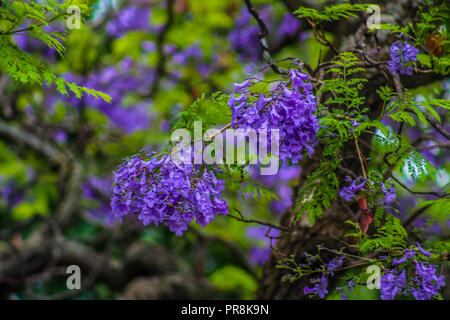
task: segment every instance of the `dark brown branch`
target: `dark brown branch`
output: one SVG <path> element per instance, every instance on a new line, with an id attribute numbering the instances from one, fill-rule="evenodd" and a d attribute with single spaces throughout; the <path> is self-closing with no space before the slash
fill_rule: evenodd
<path id="1" fill-rule="evenodd" d="M 152 83 L 149 96 L 152 96 L 156 93 L 159 87 L 160 83 L 166 72 L 166 56 L 164 52 L 164 45 L 166 38 L 167 34 L 172 26 L 174 21 L 174 6 L 175 0 L 167 0 L 166 10 L 167 12 L 167 20 L 161 31 L 159 32 L 156 44 L 157 48 L 158 61 L 157 63 L 155 79 Z"/>
<path id="2" fill-rule="evenodd" d="M 259 15 L 259 14 L 253 6 L 250 0 L 244 0 L 246 5 L 249 12 L 254 18 L 258 24 L 260 29 L 259 40 L 262 50 L 262 57 L 264 61 L 268 64 L 275 73 L 285 75 L 289 72 L 288 71 L 278 67 L 271 55 L 268 45 L 267 39 L 269 32 L 267 27 L 264 22 Z"/>

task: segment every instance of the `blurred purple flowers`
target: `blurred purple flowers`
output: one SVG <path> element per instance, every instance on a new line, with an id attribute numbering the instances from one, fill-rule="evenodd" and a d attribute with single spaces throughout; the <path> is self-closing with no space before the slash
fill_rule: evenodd
<path id="1" fill-rule="evenodd" d="M 105 114 L 108 118 L 112 127 L 116 127 L 122 129 L 125 133 L 129 133 L 148 128 L 150 124 L 150 114 L 149 110 L 150 101 L 145 101 L 129 106 L 124 106 L 124 99 L 129 91 L 145 92 L 148 88 L 148 83 L 152 81 L 154 73 L 146 69 L 141 68 L 137 65 L 137 73 L 132 69 L 133 62 L 130 58 L 126 58 L 121 62 L 120 67 L 108 67 L 100 71 L 96 74 L 93 73 L 85 78 L 70 73 L 65 76 L 68 81 L 72 81 L 89 88 L 95 88 L 109 94 L 112 98 L 112 105 L 100 99 L 97 99 L 91 96 L 84 96 L 80 99 L 73 96 L 62 98 L 72 105 L 78 108 L 85 106 L 91 107 Z"/>
<path id="2" fill-rule="evenodd" d="M 271 251 L 270 244 L 270 236 L 275 238 L 280 235 L 280 231 L 276 229 L 271 229 L 269 232 L 269 227 L 265 226 L 251 226 L 246 229 L 246 234 L 249 239 L 254 242 L 259 242 L 259 245 L 250 248 L 249 257 L 250 262 L 255 265 L 261 265 L 265 264 L 268 260 L 270 256 Z M 275 245 L 277 239 L 272 239 L 272 245 Z"/>
<path id="3" fill-rule="evenodd" d="M 288 13 L 283 16 L 278 32 L 278 36 L 281 40 L 287 37 L 293 37 L 297 32 L 301 25 L 301 24 L 300 20 L 291 14 L 289 13 Z"/>
<path id="4" fill-rule="evenodd" d="M 142 8 L 134 7 L 128 7 L 123 10 L 119 12 L 117 16 L 114 20 L 110 21 L 107 27 L 107 32 L 115 37 L 122 37 L 126 32 L 139 30 L 146 31 L 150 31 L 154 29 L 150 24 L 150 10 Z"/>

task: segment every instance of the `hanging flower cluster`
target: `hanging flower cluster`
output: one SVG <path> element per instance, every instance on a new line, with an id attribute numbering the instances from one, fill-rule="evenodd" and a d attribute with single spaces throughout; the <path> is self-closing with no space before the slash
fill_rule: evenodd
<path id="1" fill-rule="evenodd" d="M 114 173 L 114 181 L 112 203 L 112 214 L 120 221 L 124 215 L 138 215 L 138 219 L 145 225 L 152 223 L 156 225 L 162 223 L 169 226 L 170 230 L 178 235 L 182 235 L 187 230 L 188 224 L 194 220 L 199 224 L 204 227 L 214 219 L 217 214 L 228 214 L 228 208 L 226 200 L 222 199 L 222 192 L 224 188 L 224 181 L 217 179 L 213 171 L 199 166 L 173 162 L 171 155 L 159 155 L 151 154 L 146 157 L 138 154 L 126 160 Z"/>
<path id="2" fill-rule="evenodd" d="M 401 74 L 412 75 L 417 61 L 417 55 L 420 51 L 405 41 L 395 41 L 390 48 L 390 59 L 388 62 L 388 66 L 390 70 L 394 72 L 398 72 Z"/>
<path id="3" fill-rule="evenodd" d="M 397 296 L 412 296 L 417 300 L 428 300 L 438 295 L 440 288 L 445 287 L 444 275 L 440 275 L 436 265 L 433 265 L 425 261 L 420 261 L 415 258 L 417 254 L 414 248 L 404 249 L 404 254 L 402 258 L 393 260 L 392 265 L 394 268 L 386 270 L 385 274 L 382 275 L 380 284 L 381 290 L 381 299 L 386 300 L 392 300 Z M 417 250 L 429 259 L 432 253 L 425 251 L 417 242 Z M 396 270 L 397 266 L 406 266 L 402 271 Z M 414 266 L 408 273 L 408 265 Z"/>
<path id="4" fill-rule="evenodd" d="M 432 253 L 423 249 L 420 244 L 416 242 L 416 246 L 412 246 L 403 250 L 401 255 L 391 260 L 390 256 L 380 256 L 373 260 L 373 263 L 381 264 L 385 266 L 379 279 L 380 299 L 385 300 L 392 300 L 399 296 L 413 297 L 417 300 L 426 300 L 437 298 L 440 290 L 445 286 L 444 275 L 440 274 L 437 266 L 430 263 Z M 344 253 L 344 248 L 337 250 L 327 248 L 322 245 L 317 245 L 318 251 L 315 255 L 304 252 L 305 261 L 301 263 L 294 261 L 293 257 L 285 261 L 280 267 L 291 272 L 282 278 L 290 282 L 295 281 L 302 277 L 317 274 L 322 275 L 310 279 L 312 286 L 304 286 L 303 293 L 307 296 L 325 298 L 329 292 L 328 283 L 330 278 L 335 276 L 335 272 L 346 270 L 352 262 L 353 255 Z M 335 289 L 340 293 L 341 300 L 347 300 L 356 286 L 367 286 L 367 276 L 357 277 L 354 273 L 343 276 L 343 284 Z M 333 252 L 335 256 L 327 261 L 321 251 Z M 366 275 L 366 268 L 361 272 Z"/>
<path id="5" fill-rule="evenodd" d="M 253 85 L 251 77 L 241 84 L 235 84 L 235 93 L 230 96 L 229 105 L 232 111 L 232 127 L 237 128 L 266 129 L 270 139 L 270 130 L 275 129 L 279 130 L 280 137 L 279 156 L 282 161 L 289 160 L 295 163 L 302 159 L 302 153 L 305 149 L 311 157 L 314 151 L 314 147 L 318 141 L 316 137 L 319 127 L 318 117 L 315 115 L 316 109 L 316 98 L 312 92 L 313 87 L 309 81 L 309 76 L 294 69 L 289 70 L 289 78 L 281 82 L 269 96 L 250 92 L 248 88 Z"/>

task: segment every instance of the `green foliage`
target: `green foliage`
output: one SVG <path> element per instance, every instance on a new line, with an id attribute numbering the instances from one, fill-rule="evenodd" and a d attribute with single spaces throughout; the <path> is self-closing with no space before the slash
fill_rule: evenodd
<path id="1" fill-rule="evenodd" d="M 450 59 L 447 52 L 450 43 L 448 30 L 445 28 L 445 24 L 450 20 L 450 7 L 447 1 L 427 0 L 420 3 L 417 11 L 418 21 L 409 23 L 405 26 L 396 26 L 388 24 L 381 24 L 380 29 L 385 30 L 389 30 L 396 35 L 403 35 L 416 45 L 417 48 L 424 48 L 423 44 L 427 43 L 428 38 L 432 35 L 440 37 L 438 46 L 442 46 L 444 54 L 439 56 L 429 53 L 421 53 L 417 55 L 418 60 L 422 65 L 427 67 L 437 73 L 444 75 L 448 75 L 450 71 Z M 428 50 L 433 51 L 429 47 Z"/>
<path id="2" fill-rule="evenodd" d="M 111 96 L 91 88 L 81 87 L 74 83 L 70 83 L 63 78 L 55 75 L 50 69 L 36 58 L 25 52 L 21 51 L 17 45 L 11 40 L 11 36 L 15 34 L 24 34 L 38 39 L 62 55 L 65 49 L 62 42 L 65 38 L 62 33 L 45 31 L 44 27 L 57 20 L 67 16 L 67 8 L 71 5 L 71 1 L 63 4 L 57 4 L 56 1 L 48 1 L 48 5 L 34 2 L 18 1 L 13 1 L 0 8 L 0 55 L 2 58 L 0 61 L 0 71 L 6 72 L 10 78 L 23 85 L 55 85 L 57 91 L 64 95 L 68 95 L 70 90 L 78 99 L 87 94 L 111 103 Z M 79 4 L 82 13 L 88 14 L 90 9 L 85 5 Z"/>
<path id="3" fill-rule="evenodd" d="M 184 111 L 180 113 L 178 122 L 174 125 L 173 129 L 183 128 L 188 130 L 193 131 L 195 121 L 202 121 L 202 133 L 208 129 L 218 125 L 225 124 L 229 122 L 231 118 L 231 111 L 227 104 L 229 96 L 220 92 L 215 92 L 208 98 L 205 93 L 193 103 Z"/>
<path id="4" fill-rule="evenodd" d="M 373 251 L 377 249 L 396 250 L 403 250 L 406 246 L 406 240 L 408 236 L 399 219 L 389 214 L 390 215 L 386 215 L 386 219 L 384 225 L 378 228 L 376 232 L 372 237 L 368 236 L 364 237 L 362 242 L 359 246 L 359 249 L 363 255 L 364 254 Z"/>
<path id="5" fill-rule="evenodd" d="M 398 96 L 390 87 L 385 86 L 380 88 L 377 92 L 383 101 L 382 111 L 380 117 L 389 117 L 395 121 L 413 126 L 418 125 L 417 120 L 422 124 L 428 124 L 429 122 L 424 112 L 428 112 L 430 116 L 435 118 L 440 123 L 441 118 L 434 107 L 449 108 L 449 101 L 442 99 L 434 99 L 427 101 L 415 101 L 413 95 L 407 90 L 402 96 Z M 386 160 L 395 168 L 406 168 L 412 179 L 427 173 L 433 176 L 437 171 L 433 165 L 411 146 L 405 137 L 396 134 L 391 131 L 385 126 L 378 121 L 376 127 L 381 131 L 382 135 L 376 135 L 377 139 L 383 147 L 382 151 L 386 153 Z M 365 124 L 359 126 L 364 128 Z"/>
<path id="6" fill-rule="evenodd" d="M 306 213 L 308 220 L 312 226 L 315 222 L 315 218 L 321 216 L 323 211 L 329 208 L 333 200 L 336 200 L 337 196 L 337 191 L 339 187 L 339 182 L 336 173 L 341 164 L 341 161 L 338 155 L 342 148 L 342 142 L 338 139 L 324 139 L 325 145 L 322 154 L 323 157 L 319 167 L 306 177 L 306 181 L 302 189 L 299 197 L 297 201 L 297 219 L 299 219 L 302 214 Z"/>
<path id="7" fill-rule="evenodd" d="M 212 284 L 216 286 L 220 290 L 231 296 L 242 296 L 243 299 L 252 299 L 258 285 L 257 284 L 254 278 L 248 273 L 241 269 L 231 265 L 227 265 L 215 271 L 209 278 Z"/>
<path id="8" fill-rule="evenodd" d="M 364 105 L 365 97 L 359 95 L 359 91 L 363 88 L 366 79 L 357 77 L 357 74 L 365 70 L 357 65 L 359 60 L 352 52 L 346 52 L 339 55 L 337 59 L 332 61 L 333 67 L 328 70 L 329 75 L 334 75 L 329 79 L 325 79 L 317 91 L 317 95 L 322 95 L 326 97 L 324 103 L 319 105 L 319 113 L 325 114 L 319 119 L 321 127 L 317 136 L 324 146 L 319 167 L 306 177 L 306 182 L 301 191 L 297 205 L 298 212 L 297 219 L 305 212 L 311 225 L 315 223 L 315 217 L 320 217 L 325 209 L 329 208 L 332 202 L 336 200 L 339 187 L 339 180 L 337 176 L 338 169 L 341 165 L 341 159 L 339 155 L 343 147 L 344 143 L 356 136 L 365 128 L 370 126 L 372 122 L 364 122 L 355 130 L 353 121 L 363 121 L 364 113 L 368 111 L 360 106 Z M 355 117 L 349 117 L 348 113 L 353 113 Z M 375 127 L 381 125 L 376 123 Z"/>
<path id="9" fill-rule="evenodd" d="M 316 21 L 330 21 L 343 19 L 347 19 L 351 17 L 358 17 L 356 13 L 364 12 L 371 4 L 357 4 L 343 3 L 337 5 L 327 6 L 321 11 L 310 8 L 303 7 L 299 7 L 294 13 L 300 18 L 304 18 L 309 19 Z"/>
<path id="10" fill-rule="evenodd" d="M 346 108 L 344 110 L 336 111 L 341 117 L 341 119 L 345 112 L 347 114 L 351 111 L 365 111 L 359 109 L 364 103 L 365 97 L 359 95 L 359 91 L 364 87 L 364 84 L 368 79 L 355 77 L 359 73 L 365 72 L 365 69 L 358 66 L 359 59 L 352 52 L 344 52 L 338 56 L 336 60 L 330 62 L 335 65 L 326 72 L 333 75 L 332 78 L 324 80 L 323 86 L 322 86 L 317 90 L 317 94 L 327 94 L 327 99 L 321 109 L 325 106 L 330 110 L 330 106 L 335 106 L 335 105 Z"/>
<path id="11" fill-rule="evenodd" d="M 429 206 L 427 210 L 428 215 L 433 219 L 435 219 L 444 225 L 449 219 L 450 221 L 450 199 L 448 198 L 441 198 L 443 199 L 438 199 L 426 201 L 422 202 L 418 204 L 418 208 L 423 208 L 427 206 Z"/>

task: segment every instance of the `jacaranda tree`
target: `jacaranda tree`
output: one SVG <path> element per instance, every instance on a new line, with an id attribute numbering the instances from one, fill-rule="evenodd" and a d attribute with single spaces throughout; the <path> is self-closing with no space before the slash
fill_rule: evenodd
<path id="1" fill-rule="evenodd" d="M 450 6 L 448 0 L 353 1 L 267 0 L 212 0 L 34 1 L 0 1 L 0 297 L 5 298 L 36 299 L 103 298 L 151 299 L 195 298 L 326 299 L 449 299 L 448 271 L 450 196 L 448 100 L 450 63 L 447 25 L 450 20 Z M 77 290 L 66 290 L 67 268 L 70 264 L 82 270 L 82 286 Z"/>

